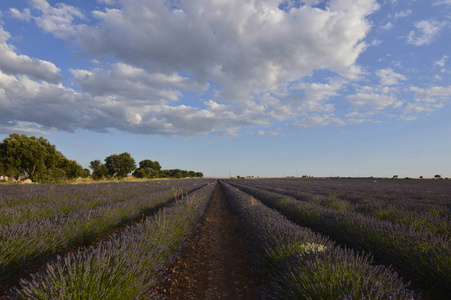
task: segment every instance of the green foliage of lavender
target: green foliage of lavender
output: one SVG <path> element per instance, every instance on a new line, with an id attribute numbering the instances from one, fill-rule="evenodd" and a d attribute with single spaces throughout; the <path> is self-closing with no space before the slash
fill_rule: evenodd
<path id="1" fill-rule="evenodd" d="M 239 183 L 290 196 L 302 201 L 317 203 L 329 208 L 351 211 L 367 214 L 376 218 L 410 226 L 419 229 L 427 229 L 435 233 L 451 235 L 451 182 L 434 180 L 401 180 L 379 179 L 319 179 L 286 179 L 282 180 L 272 179 L 253 180 Z"/>
<path id="2" fill-rule="evenodd" d="M 140 223 L 130 227 L 119 234 L 97 245 L 60 257 L 54 262 L 48 264 L 41 272 L 34 274 L 30 280 L 21 280 L 20 286 L 13 289 L 8 295 L 8 299 L 119 299 L 123 300 L 140 298 L 153 299 L 159 296 L 154 289 L 155 285 L 161 281 L 165 265 L 171 265 L 179 252 L 184 240 L 194 232 L 196 225 L 203 215 L 213 191 L 215 185 L 208 185 L 178 200 L 173 206 L 164 208 L 157 214 L 144 220 Z"/>
<path id="3" fill-rule="evenodd" d="M 245 233 L 247 244 L 247 250 L 254 269 L 266 280 L 270 282 L 270 286 L 265 292 L 265 298 L 272 299 L 413 299 L 415 295 L 407 287 L 393 270 L 380 266 L 374 266 L 370 258 L 366 255 L 358 254 L 352 250 L 339 248 L 328 238 L 295 224 L 276 211 L 267 207 L 251 196 L 225 183 L 221 182 L 229 204 L 233 211 L 238 214 L 240 222 L 240 229 Z"/>
<path id="4" fill-rule="evenodd" d="M 62 185 L 43 184 L 35 185 L 0 185 L 0 224 L 3 225 L 14 223 L 20 223 L 36 221 L 63 215 L 79 211 L 92 209 L 96 207 L 121 201 L 125 201 L 134 197 L 150 192 L 158 192 L 169 190 L 179 184 L 177 182 L 170 186 L 168 182 L 163 182 L 151 181 L 153 182 L 139 183 L 107 183 L 83 185 L 85 184 L 75 185 L 66 184 Z"/>
<path id="5" fill-rule="evenodd" d="M 325 207 L 317 203 L 300 201 L 288 196 L 253 187 L 233 184 L 241 189 L 257 198 L 267 205 L 278 210 L 291 220 L 302 226 L 306 226 L 329 236 L 333 239 L 356 249 L 371 252 L 380 261 L 394 266 L 399 273 L 413 282 L 416 286 L 443 294 L 449 293 L 451 285 L 451 242 L 449 236 L 436 234 L 426 229 L 423 230 L 379 219 L 359 213 L 346 211 L 340 211 Z"/>
<path id="6" fill-rule="evenodd" d="M 36 194 L 35 200 L 38 204 L 33 212 L 38 213 L 44 211 L 60 212 L 52 217 L 44 218 L 27 222 L 22 219 L 18 222 L 0 225 L 0 284 L 4 284 L 18 276 L 24 271 L 43 263 L 50 256 L 63 252 L 68 249 L 89 244 L 113 231 L 117 227 L 141 218 L 145 215 L 151 213 L 173 201 L 175 193 L 197 189 L 208 180 L 185 180 L 183 181 L 173 181 L 160 187 L 147 183 L 132 184 L 128 183 L 119 183 L 106 185 L 79 185 L 75 189 L 83 195 L 96 195 L 101 203 L 87 200 L 88 204 L 82 205 L 80 198 L 69 197 L 58 202 L 42 195 L 46 193 Z M 10 198 L 2 201 L 20 212 L 23 205 L 32 206 L 33 196 L 17 199 L 21 204 L 14 205 Z M 105 191 L 106 186 L 112 190 L 102 195 L 101 191 Z M 69 213 L 63 212 L 67 207 L 71 208 Z M 75 204 L 80 204 L 78 210 Z"/>

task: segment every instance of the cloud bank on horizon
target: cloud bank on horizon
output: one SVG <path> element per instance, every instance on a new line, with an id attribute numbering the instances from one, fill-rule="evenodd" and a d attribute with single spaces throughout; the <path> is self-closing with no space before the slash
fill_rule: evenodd
<path id="1" fill-rule="evenodd" d="M 112 129 L 139 134 L 187 136 L 214 134 L 234 135 L 244 128 L 252 128 L 258 136 L 283 134 L 285 128 L 352 124 L 367 122 L 383 122 L 388 119 L 415 120 L 449 104 L 451 97 L 451 0 L 416 1 L 377 0 L 171 0 L 109 0 L 60 2 L 41 0 L 28 0 L 2 4 L 0 18 L 0 133 L 10 133 L 16 131 L 74 131 L 81 128 L 105 133 Z M 33 45 L 40 36 L 47 40 L 63 43 L 64 47 L 52 48 L 52 42 L 39 47 L 48 47 L 46 58 L 37 56 Z M 62 49 L 68 53 L 62 55 L 51 53 Z"/>

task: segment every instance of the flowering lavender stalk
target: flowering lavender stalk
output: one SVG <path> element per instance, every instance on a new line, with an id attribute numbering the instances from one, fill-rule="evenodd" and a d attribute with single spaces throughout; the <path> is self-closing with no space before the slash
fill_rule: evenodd
<path id="1" fill-rule="evenodd" d="M 291 220 L 302 226 L 306 226 L 329 236 L 335 240 L 359 250 L 370 252 L 379 260 L 394 266 L 399 273 L 413 282 L 417 288 L 428 289 L 444 295 L 450 292 L 451 282 L 451 244 L 449 236 L 435 234 L 428 230 L 419 230 L 411 227 L 393 223 L 355 212 L 339 211 L 324 207 L 316 203 L 299 201 L 288 196 L 275 193 L 253 187 L 241 185 L 236 185 L 257 198 L 267 205 L 278 210 Z"/>
<path id="2" fill-rule="evenodd" d="M 74 253 L 70 253 L 64 257 L 60 257 L 54 262 L 50 263 L 39 273 L 32 275 L 31 280 L 21 280 L 20 286 L 13 289 L 7 296 L 11 299 L 135 299 L 140 297 L 149 298 L 158 297 L 152 289 L 157 282 L 161 281 L 164 265 L 170 265 L 179 251 L 184 240 L 191 235 L 195 228 L 197 223 L 203 215 L 213 191 L 214 185 L 207 185 L 202 188 L 178 200 L 173 206 L 163 209 L 153 217 L 146 218 L 143 222 L 128 228 L 121 233 L 95 246 L 85 249 L 81 249 Z"/>
<path id="3" fill-rule="evenodd" d="M 302 201 L 313 202 L 329 208 L 359 212 L 381 219 L 413 227 L 420 230 L 427 229 L 435 233 L 451 235 L 451 185 L 449 181 L 429 180 L 350 179 L 329 180 L 317 179 L 291 179 L 287 180 L 269 179 L 263 179 L 247 181 L 240 180 L 230 181 L 243 185 L 254 187 L 289 196 Z"/>
<path id="4" fill-rule="evenodd" d="M 370 257 L 363 254 L 359 254 L 351 250 L 338 247 L 328 238 L 312 231 L 308 228 L 300 227 L 287 219 L 275 210 L 269 208 L 251 196 L 221 181 L 224 191 L 232 209 L 239 216 L 240 226 L 246 237 L 248 255 L 255 270 L 271 284 L 265 291 L 265 298 L 274 299 L 414 299 L 415 295 L 407 287 L 393 270 L 381 266 L 373 266 Z"/>
<path id="5" fill-rule="evenodd" d="M 99 184 L 97 188 L 92 185 L 77 186 L 79 192 L 86 190 L 94 196 L 113 198 L 109 203 L 107 198 L 104 204 L 85 209 L 75 210 L 66 214 L 59 214 L 54 217 L 41 219 L 35 221 L 12 223 L 0 226 L 0 286 L 22 274 L 25 270 L 34 268 L 44 263 L 50 257 L 71 248 L 87 245 L 111 232 L 119 226 L 138 220 L 144 216 L 152 213 L 171 202 L 174 198 L 174 192 L 180 189 L 185 191 L 189 191 L 198 188 L 207 182 L 206 180 L 199 180 L 195 182 L 187 180 L 188 181 L 179 181 L 163 182 L 161 187 L 155 184 L 150 184 L 146 182 L 137 184 L 119 183 L 103 185 Z M 62 200 L 60 205 L 49 200 L 49 205 L 66 206 L 71 202 Z M 35 201 L 42 203 L 45 197 L 38 192 Z M 105 186 L 110 188 L 114 193 L 103 194 Z M 12 205 L 14 201 L 10 198 L 7 202 Z M 71 185 L 68 191 L 74 191 Z M 34 200 L 30 197 L 26 201 Z"/>

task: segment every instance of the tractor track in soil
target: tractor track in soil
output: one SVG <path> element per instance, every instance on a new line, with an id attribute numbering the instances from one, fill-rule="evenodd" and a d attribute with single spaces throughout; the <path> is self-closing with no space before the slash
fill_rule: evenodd
<path id="1" fill-rule="evenodd" d="M 261 299 L 258 294 L 259 285 L 253 277 L 245 258 L 245 246 L 244 241 L 237 231 L 237 218 L 229 210 L 220 184 L 218 183 L 214 192 L 212 199 L 198 233 L 187 245 L 181 256 L 178 257 L 172 270 L 166 286 L 163 291 L 167 299 L 171 300 L 210 299 Z"/>

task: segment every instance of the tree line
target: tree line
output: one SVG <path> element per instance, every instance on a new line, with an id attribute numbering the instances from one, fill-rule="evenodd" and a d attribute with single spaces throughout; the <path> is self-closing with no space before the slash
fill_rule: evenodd
<path id="1" fill-rule="evenodd" d="M 178 169 L 162 170 L 159 162 L 147 159 L 139 162 L 139 168 L 129 153 L 113 154 L 105 158 L 104 163 L 99 160 L 90 161 L 90 167 L 93 173 L 88 169 L 83 167 L 74 160 L 69 160 L 60 152 L 56 150 L 56 147 L 43 137 L 28 136 L 23 134 L 14 133 L 0 143 L 0 175 L 6 176 L 18 180 L 21 178 L 30 178 L 33 182 L 48 183 L 53 183 L 68 180 L 72 180 L 80 177 L 85 178 L 90 176 L 96 180 L 104 178 L 108 179 L 115 178 L 119 179 L 127 176 L 131 173 L 135 178 L 173 178 L 196 177 L 203 177 L 203 173 Z"/>
<path id="2" fill-rule="evenodd" d="M 113 178 L 122 178 L 131 173 L 135 178 L 175 178 L 198 177 L 203 177 L 203 173 L 199 172 L 177 169 L 173 169 L 163 170 L 159 162 L 146 159 L 139 162 L 139 167 L 137 167 L 135 161 L 129 153 L 125 152 L 120 154 L 113 154 L 105 158 L 104 163 L 99 160 L 90 161 L 90 168 L 93 170 L 92 175 L 92 179 Z"/>

